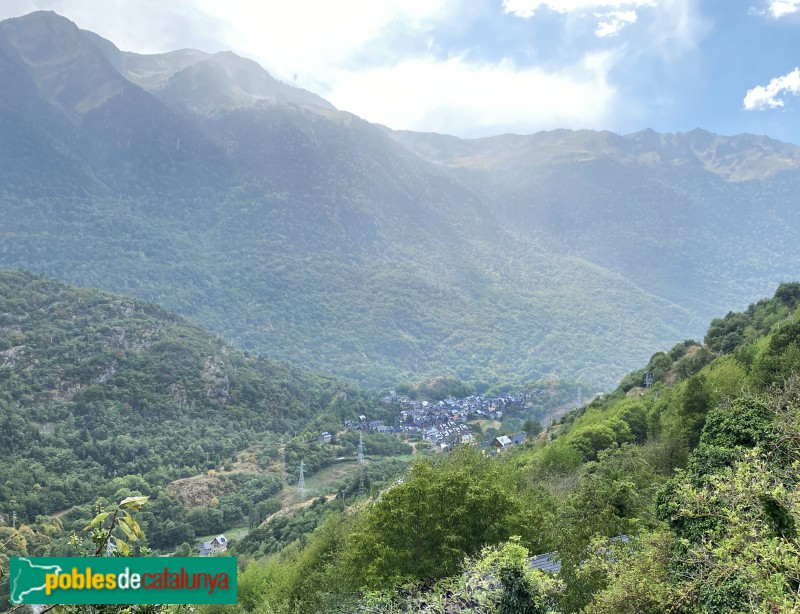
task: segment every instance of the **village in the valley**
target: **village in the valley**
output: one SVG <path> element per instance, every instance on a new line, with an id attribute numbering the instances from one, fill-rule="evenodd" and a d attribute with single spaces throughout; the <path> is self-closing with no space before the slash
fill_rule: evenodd
<path id="1" fill-rule="evenodd" d="M 494 397 L 474 395 L 463 398 L 448 397 L 437 402 L 416 400 L 406 396 L 401 396 L 392 391 L 381 399 L 384 404 L 397 406 L 399 410 L 393 425 L 361 415 L 355 420 L 345 420 L 344 430 L 370 431 L 417 438 L 430 443 L 433 450 L 444 451 L 459 444 L 470 444 L 481 445 L 493 453 L 525 442 L 527 437 L 525 432 L 510 433 L 506 435 L 476 438 L 476 425 L 489 423 L 499 425 L 508 414 L 519 416 L 531 414 L 533 399 L 545 393 L 545 389 L 536 388 L 531 392 L 525 393 L 521 392 Z M 329 443 L 332 436 L 327 432 L 321 434 L 317 440 L 321 443 Z"/>

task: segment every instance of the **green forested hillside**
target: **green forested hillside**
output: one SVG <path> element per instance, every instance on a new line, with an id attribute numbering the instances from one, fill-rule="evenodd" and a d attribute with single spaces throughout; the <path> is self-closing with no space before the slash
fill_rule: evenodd
<path id="1" fill-rule="evenodd" d="M 615 391 L 570 414 L 529 445 L 491 458 L 472 447 L 461 447 L 435 461 L 417 462 L 404 480 L 373 499 L 351 507 L 348 514 L 330 514 L 311 536 L 262 561 L 251 562 L 240 579 L 240 605 L 227 611 L 378 612 L 441 611 L 703 613 L 800 612 L 800 543 L 797 526 L 800 521 L 800 324 L 800 283 L 782 284 L 774 297 L 712 322 L 703 344 L 689 341 L 654 355 L 645 369 L 631 374 Z M 530 555 L 552 551 L 561 571 L 548 573 L 532 569 Z M 645 373 L 652 373 L 652 385 L 645 388 Z"/>
<path id="2" fill-rule="evenodd" d="M 77 505 L 92 504 L 98 498 L 135 491 L 151 495 L 157 503 L 146 511 L 153 546 L 168 547 L 240 522 L 254 506 L 282 489 L 281 477 L 252 469 L 214 477 L 210 493 L 194 503 L 206 505 L 195 512 L 209 517 L 186 520 L 191 511 L 165 490 L 172 480 L 235 466 L 238 453 L 256 443 L 267 462 L 278 454 L 279 436 L 315 437 L 322 430 L 337 430 L 343 421 L 364 413 L 377 418 L 382 415 L 367 394 L 355 387 L 329 377 L 318 376 L 275 361 L 246 354 L 160 307 L 132 298 L 72 287 L 39 275 L 3 270 L 0 274 L 0 447 L 4 456 L 0 468 L 0 512 L 7 518 L 15 511 L 18 523 L 32 525 L 41 515 L 59 513 Z M 72 531 L 90 513 L 90 508 L 70 511 L 59 520 Z M 209 506 L 214 493 L 221 495 L 213 510 Z"/>

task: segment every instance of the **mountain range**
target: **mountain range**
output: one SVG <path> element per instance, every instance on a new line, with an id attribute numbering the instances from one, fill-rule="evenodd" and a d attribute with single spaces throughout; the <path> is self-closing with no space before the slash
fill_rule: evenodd
<path id="1" fill-rule="evenodd" d="M 708 319 L 772 291 L 780 280 L 798 277 L 796 193 L 800 176 L 800 148 L 753 135 L 723 137 L 698 130 L 670 136 L 647 131 L 631 135 L 569 130 L 468 140 L 442 135 L 391 131 L 337 109 L 317 95 L 277 81 L 255 63 L 228 52 L 210 54 L 189 49 L 151 56 L 131 53 L 53 13 L 40 12 L 0 22 L 0 267 L 36 270 L 70 282 L 136 295 L 174 310 L 249 350 L 379 387 L 440 373 L 484 384 L 558 376 L 605 388 L 659 347 L 701 334 Z"/>

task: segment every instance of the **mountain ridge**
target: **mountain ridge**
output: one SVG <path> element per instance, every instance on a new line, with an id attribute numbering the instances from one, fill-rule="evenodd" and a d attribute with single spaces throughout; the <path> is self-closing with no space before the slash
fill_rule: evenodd
<path id="1" fill-rule="evenodd" d="M 557 162 L 564 161 L 577 162 L 609 158 L 628 163 L 638 163 L 653 167 L 666 160 L 675 165 L 694 164 L 699 163 L 703 169 L 733 182 L 766 179 L 784 171 L 800 169 L 800 147 L 765 136 L 743 133 L 730 136 L 718 135 L 699 128 L 683 133 L 659 133 L 649 128 L 624 135 L 606 131 L 557 129 L 526 135 L 507 134 L 469 139 L 435 133 L 423 133 L 405 130 L 394 131 L 384 127 L 387 134 L 428 160 L 453 168 L 492 169 L 506 161 L 508 156 L 521 151 L 532 154 L 539 153 L 549 161 Z M 743 168 L 755 161 L 759 163 L 752 168 Z M 720 148 L 723 154 L 721 159 L 716 156 Z M 747 160 L 741 160 L 742 154 L 749 154 Z"/>

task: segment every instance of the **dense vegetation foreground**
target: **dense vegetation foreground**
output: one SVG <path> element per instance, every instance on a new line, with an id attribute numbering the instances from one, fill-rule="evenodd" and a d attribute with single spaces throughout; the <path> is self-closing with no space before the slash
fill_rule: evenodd
<path id="1" fill-rule="evenodd" d="M 313 523 L 294 540 L 275 539 L 282 524 L 268 519 L 228 550 L 240 558 L 239 603 L 235 606 L 197 606 L 198 612 L 608 612 L 655 613 L 800 612 L 800 488 L 800 308 L 800 284 L 781 284 L 774 297 L 712 322 L 702 345 L 689 341 L 653 356 L 645 368 L 626 377 L 615 391 L 577 410 L 525 446 L 490 457 L 476 447 L 462 446 L 442 456 L 415 461 L 403 478 L 367 497 L 352 497 L 333 506 L 321 500 L 304 514 L 316 514 Z M 4 553 L 49 554 L 68 544 L 77 552 L 89 546 L 80 533 L 69 541 L 58 518 L 41 514 L 19 528 L 0 527 Z M 19 408 L 38 406 L 33 390 L 27 400 L 5 396 L 3 436 L 32 418 Z M 8 481 L 32 474 L 18 467 L 4 475 L 3 502 L 21 493 L 59 489 L 37 483 L 11 490 Z M 133 496 L 149 488 L 147 475 L 138 485 L 130 481 L 116 493 L 108 487 L 105 497 Z M 173 513 L 162 494 L 142 508 L 140 517 Z M 549 552 L 559 571 L 534 569 L 532 556 Z M 35 468 L 42 443 L 13 456 Z M 83 402 L 73 399 L 63 407 L 77 418 Z M 83 463 L 75 459 L 74 472 L 91 465 L 88 455 Z M 154 404 L 126 410 L 133 416 L 145 411 Z M 12 438 L 3 449 L 14 449 Z"/>
<path id="2" fill-rule="evenodd" d="M 654 355 L 644 370 L 628 375 L 615 392 L 574 412 L 535 443 L 518 452 L 491 458 L 467 446 L 434 461 L 416 463 L 403 482 L 377 496 L 329 517 L 308 537 L 265 559 L 251 561 L 240 578 L 240 604 L 230 611 L 476 612 L 800 612 L 800 544 L 796 530 L 800 519 L 800 380 L 799 284 L 782 284 L 773 298 L 713 322 L 702 345 L 690 341 Z M 531 568 L 530 556 L 554 551 L 561 571 L 550 574 Z M 652 373 L 653 386 L 644 388 L 645 373 Z"/>

